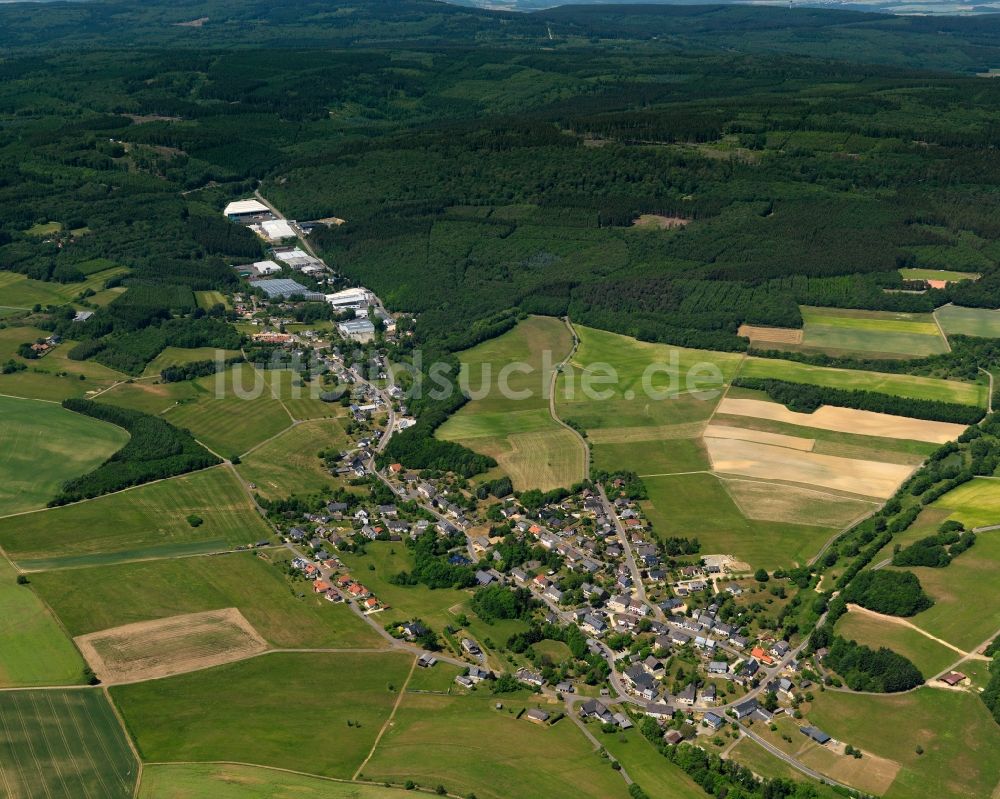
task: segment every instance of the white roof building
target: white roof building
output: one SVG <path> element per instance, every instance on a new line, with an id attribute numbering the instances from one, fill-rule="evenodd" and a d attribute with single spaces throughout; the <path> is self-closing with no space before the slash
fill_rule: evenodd
<path id="1" fill-rule="evenodd" d="M 326 302 L 336 308 L 356 308 L 368 305 L 373 297 L 373 293 L 362 287 L 352 288 L 331 294 L 326 295 Z"/>
<path id="2" fill-rule="evenodd" d="M 255 262 L 253 266 L 257 273 L 261 275 L 275 274 L 281 271 L 282 267 L 278 264 L 270 260 Z"/>
<path id="3" fill-rule="evenodd" d="M 275 241 L 287 238 L 293 238 L 297 235 L 290 225 L 288 221 L 283 219 L 276 219 L 262 222 L 260 227 L 266 237 L 271 241 Z"/>
<path id="4" fill-rule="evenodd" d="M 227 205 L 224 211 L 224 215 L 229 217 L 269 212 L 269 209 L 264 204 L 254 199 L 242 200 L 232 202 Z"/>

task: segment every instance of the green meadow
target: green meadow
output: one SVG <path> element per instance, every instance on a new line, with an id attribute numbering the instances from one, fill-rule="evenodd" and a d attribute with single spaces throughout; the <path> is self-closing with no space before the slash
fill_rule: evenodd
<path id="1" fill-rule="evenodd" d="M 1000 337 L 1000 310 L 996 310 L 981 308 L 970 308 L 951 305 L 946 305 L 936 311 L 936 317 L 947 335 L 953 335 L 957 334 L 989 338 L 995 338 Z"/>
<path id="2" fill-rule="evenodd" d="M 111 695 L 122 714 L 143 759 L 158 762 L 185 761 L 231 761 L 277 767 L 345 779 L 350 778 L 371 749 L 398 696 L 414 661 L 405 654 L 276 653 L 169 678 L 111 688 Z"/>
<path id="3" fill-rule="evenodd" d="M 367 779 L 403 784 L 409 779 L 426 786 L 443 785 L 450 793 L 465 796 L 473 793 L 481 799 L 506 799 L 511 796 L 536 796 L 554 799 L 609 799 L 629 796 L 622 776 L 601 758 L 572 721 L 566 717 L 553 726 L 542 726 L 515 717 L 518 709 L 535 706 L 540 698 L 524 693 L 503 695 L 501 711 L 494 708 L 497 698 L 478 692 L 464 697 L 406 693 L 390 728 L 386 732 L 361 775 Z M 546 708 L 553 715 L 563 706 L 551 705 Z"/>
<path id="4" fill-rule="evenodd" d="M 269 529 L 257 513 L 235 475 L 225 467 L 217 467 L 69 505 L 0 520 L 0 544 L 14 561 L 26 569 L 43 569 L 223 550 L 236 545 L 250 543 L 269 536 Z M 188 515 L 196 515 L 204 521 L 194 528 L 187 521 Z"/>
<path id="5" fill-rule="evenodd" d="M 836 631 L 838 635 L 875 649 L 885 646 L 906 657 L 916 665 L 925 679 L 929 679 L 942 671 L 961 657 L 952 650 L 911 628 L 861 613 L 849 612 L 838 621 Z"/>
<path id="6" fill-rule="evenodd" d="M 278 648 L 379 648 L 385 641 L 344 605 L 331 603 L 313 593 L 311 584 L 302 581 L 291 584 L 285 574 L 290 553 L 270 549 L 265 552 L 242 552 L 225 555 L 170 559 L 45 572 L 32 575 L 32 585 L 74 637 L 127 624 L 236 606 L 266 641 Z"/>
<path id="7" fill-rule="evenodd" d="M 574 434 L 560 425 L 550 417 L 548 396 L 552 370 L 570 351 L 572 344 L 570 332 L 561 320 L 548 317 L 530 317 L 503 335 L 474 347 L 460 355 L 466 387 L 473 399 L 439 428 L 437 435 L 443 439 L 457 441 L 496 459 L 518 489 L 567 487 L 582 479 L 587 472 L 582 445 Z M 509 368 L 515 364 L 524 364 L 524 370 Z"/>
<path id="8" fill-rule="evenodd" d="M 985 405 L 988 388 L 985 384 L 963 382 L 899 374 L 892 374 L 814 366 L 785 360 L 750 357 L 745 362 L 740 373 L 742 377 L 769 378 L 834 388 L 867 390 L 916 399 L 924 399 L 972 405 Z"/>
<path id="9" fill-rule="evenodd" d="M 127 443 L 129 436 L 123 429 L 64 409 L 57 404 L 0 396 L 0 516 L 43 507 L 57 494 L 65 481 L 90 471 Z"/>
<path id="10" fill-rule="evenodd" d="M 0 683 L 1 687 L 18 687 L 65 684 L 70 685 L 82 682 L 84 663 L 79 653 L 52 615 L 29 585 L 17 585 L 15 571 L 6 559 L 0 559 Z"/>

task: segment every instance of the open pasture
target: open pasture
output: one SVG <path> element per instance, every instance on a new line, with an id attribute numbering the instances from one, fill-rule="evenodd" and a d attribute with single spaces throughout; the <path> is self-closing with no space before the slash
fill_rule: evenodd
<path id="1" fill-rule="evenodd" d="M 121 726 L 103 692 L 96 689 L 20 691 L 0 693 L 0 789 L 5 797 L 64 797 L 70 799 L 97 797 L 104 799 L 131 799 L 137 777 L 138 766 Z"/>
<path id="2" fill-rule="evenodd" d="M 194 362 L 208 360 L 212 361 L 221 360 L 238 355 L 238 351 L 230 350 L 221 350 L 213 347 L 183 348 L 170 346 L 166 348 L 149 363 L 143 373 L 144 376 L 159 376 L 162 370 L 168 367 L 183 365 Z"/>
<path id="3" fill-rule="evenodd" d="M 225 764 L 170 764 L 144 767 L 138 797 L 142 799 L 400 799 L 401 789 L 338 781 L 262 767 L 244 766 Z"/>
<path id="4" fill-rule="evenodd" d="M 658 536 L 698 537 L 703 552 L 730 554 L 757 567 L 778 568 L 808 562 L 837 528 L 789 522 L 760 521 L 747 518 L 726 490 L 726 483 L 715 475 L 707 473 L 644 478 L 650 498 L 643 506 Z"/>
<path id="5" fill-rule="evenodd" d="M 929 796 L 951 799 L 993 796 L 1000 777 L 1000 730 L 979 698 L 968 693 L 921 688 L 912 692 L 899 695 L 873 696 L 830 691 L 815 694 L 816 698 L 807 711 L 808 720 L 835 738 L 899 764 L 899 772 L 883 796 L 887 799 L 922 799 Z M 917 754 L 918 745 L 924 753 Z"/>
<path id="6" fill-rule="evenodd" d="M 1000 628 L 1000 582 L 997 578 L 1000 568 L 1000 531 L 988 531 L 978 535 L 974 546 L 957 557 L 946 568 L 911 567 L 907 569 L 917 575 L 925 592 L 935 601 L 933 606 L 909 619 L 917 626 L 965 651 L 973 651 Z"/>
<path id="7" fill-rule="evenodd" d="M 916 357 L 946 352 L 949 348 L 931 314 L 916 314 L 823 308 L 803 307 L 804 333 L 802 343 L 804 348 L 829 352 L 833 354 L 844 353 L 896 355 L 902 357 Z"/>
<path id="8" fill-rule="evenodd" d="M 948 518 L 964 523 L 968 527 L 982 527 L 1000 524 L 1000 482 L 986 477 L 978 477 L 957 487 L 943 496 L 932 505 L 936 508 L 941 508 L 951 512 Z"/>
<path id="9" fill-rule="evenodd" d="M 30 586 L 16 584 L 16 572 L 3 557 L 0 561 L 0 642 L 0 687 L 20 687 L 65 684 L 70 685 L 82 682 L 84 664 L 78 652 L 52 615 Z"/>
<path id="10" fill-rule="evenodd" d="M 160 680 L 112 687 L 111 692 L 144 759 L 160 762 L 183 761 L 230 761 L 279 767 L 333 777 L 349 779 L 371 749 L 381 727 L 389 715 L 414 661 L 407 655 L 389 652 L 375 654 L 277 653 Z M 307 733 L 309 745 L 302 745 Z"/>
<path id="11" fill-rule="evenodd" d="M 651 797 L 668 797 L 672 799 L 704 799 L 706 793 L 686 773 L 669 761 L 635 728 L 627 731 L 616 731 L 609 734 L 599 730 L 596 724 L 590 726 L 590 730 L 614 759 L 620 762 L 631 778 Z"/>
<path id="12" fill-rule="evenodd" d="M 917 667 L 925 679 L 930 679 L 959 659 L 959 655 L 951 649 L 909 627 L 875 615 L 855 611 L 851 611 L 842 616 L 836 627 L 837 634 L 849 640 L 854 640 L 875 650 L 881 647 L 887 647 L 911 660 Z"/>
<path id="13" fill-rule="evenodd" d="M 0 396 L 0 516 L 42 507 L 57 494 L 65 481 L 87 473 L 128 442 L 128 434 L 117 426 L 66 410 L 57 404 Z"/>
<path id="14" fill-rule="evenodd" d="M 966 429 L 964 425 L 915 419 L 854 409 L 831 406 L 822 406 L 812 413 L 801 413 L 790 410 L 782 404 L 766 400 L 735 398 L 726 397 L 719 405 L 718 412 L 724 414 L 769 420 L 802 427 L 877 437 L 942 444 L 955 439 Z"/>
<path id="15" fill-rule="evenodd" d="M 269 529 L 256 512 L 234 474 L 224 466 L 180 476 L 78 503 L 0 520 L 0 542 L 10 557 L 27 570 L 40 570 L 92 563 L 107 563 L 223 550 L 269 537 Z M 202 518 L 202 524 L 193 528 L 186 519 L 190 514 Z"/>
<path id="16" fill-rule="evenodd" d="M 985 406 L 989 388 L 984 384 L 906 375 L 822 367 L 785 360 L 751 357 L 746 359 L 740 373 L 742 377 L 769 378 L 834 388 L 866 390 L 917 399 L 924 399 L 980 406 Z"/>
<path id="17" fill-rule="evenodd" d="M 219 291 L 197 291 L 194 292 L 197 303 L 199 307 L 205 310 L 209 310 L 216 305 L 220 304 L 229 309 L 230 305 L 225 295 Z"/>
<path id="18" fill-rule="evenodd" d="M 154 679 L 215 666 L 261 653 L 267 649 L 266 643 L 235 607 L 221 610 L 175 616 L 155 621 L 134 623 L 78 637 L 74 640 L 95 673 L 104 683 L 109 684 Z"/>
<path id="19" fill-rule="evenodd" d="M 263 375 L 248 364 L 239 364 L 220 373 L 194 380 L 192 388 L 198 395 L 197 401 L 180 403 L 169 408 L 165 413 L 165 418 L 174 425 L 188 429 L 207 446 L 224 457 L 241 454 L 290 426 L 292 419 L 280 400 L 273 396 Z"/>
<path id="20" fill-rule="evenodd" d="M 32 575 L 32 584 L 74 637 L 122 626 L 235 607 L 264 639 L 277 648 L 379 648 L 385 641 L 342 604 L 332 604 L 314 593 L 305 581 L 290 583 L 286 577 L 288 552 L 271 550 L 266 553 L 242 552 L 225 555 L 169 559 L 46 572 Z"/>
<path id="21" fill-rule="evenodd" d="M 242 477 L 256 486 L 253 490 L 264 498 L 275 499 L 295 494 L 302 496 L 330 487 L 335 481 L 318 455 L 323 450 L 340 450 L 348 444 L 348 438 L 341 424 L 335 420 L 318 420 L 303 423 L 290 428 L 251 452 L 243 458 L 237 469 Z"/>
<path id="22" fill-rule="evenodd" d="M 938 309 L 935 313 L 936 317 L 947 335 L 962 335 L 989 338 L 995 338 L 1000 337 L 1000 310 L 961 307 L 948 304 Z"/>
<path id="23" fill-rule="evenodd" d="M 533 707 L 545 699 L 524 693 L 504 695 L 502 710 L 493 709 L 497 698 L 488 695 L 448 696 L 408 693 L 362 774 L 363 778 L 400 784 L 410 779 L 425 786 L 444 785 L 451 793 L 465 796 L 473 793 L 482 799 L 506 799 L 511 796 L 544 796 L 553 799 L 576 799 L 586 797 L 605 799 L 629 796 L 624 781 L 595 751 L 573 722 L 566 718 L 552 726 L 540 726 L 514 716 L 521 707 Z M 561 708 L 552 704 L 547 710 L 552 713 Z"/>
<path id="24" fill-rule="evenodd" d="M 587 470 L 582 446 L 575 435 L 550 417 L 548 394 L 553 369 L 572 348 L 570 331 L 561 320 L 545 317 L 531 317 L 500 337 L 483 343 L 461 354 L 464 384 L 474 398 L 437 430 L 438 437 L 460 442 L 479 452 L 493 456 L 510 476 L 516 489 L 567 487 L 583 478 Z M 524 364 L 524 371 L 508 368 L 515 364 Z"/>

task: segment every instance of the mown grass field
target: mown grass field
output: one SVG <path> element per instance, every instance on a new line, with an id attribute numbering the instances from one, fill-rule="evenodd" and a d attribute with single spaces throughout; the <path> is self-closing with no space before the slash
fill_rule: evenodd
<path id="1" fill-rule="evenodd" d="M 218 374 L 192 381 L 192 390 L 199 396 L 195 402 L 184 402 L 170 408 L 165 414 L 166 419 L 177 426 L 186 428 L 213 450 L 225 457 L 241 454 L 290 426 L 293 421 L 280 401 L 272 395 L 265 377 L 246 364 L 236 366 Z"/>
<path id="2" fill-rule="evenodd" d="M 277 653 L 171 678 L 112 688 L 111 693 L 144 759 L 160 762 L 183 761 L 232 761 L 279 767 L 332 777 L 349 778 L 371 749 L 380 728 L 390 713 L 413 662 L 408 655 L 394 653 L 366 654 Z"/>
<path id="3" fill-rule="evenodd" d="M 948 352 L 948 347 L 931 314 L 918 314 L 803 307 L 804 333 L 802 347 L 832 353 L 885 354 L 912 357 Z"/>
<path id="4" fill-rule="evenodd" d="M 348 445 L 348 438 L 341 424 L 335 420 L 318 420 L 303 423 L 288 429 L 272 440 L 254 450 L 243 459 L 237 468 L 242 477 L 256 486 L 255 492 L 268 499 L 282 498 L 294 494 L 304 496 L 334 485 L 335 478 L 330 475 L 317 453 L 326 450 L 340 450 Z"/>
<path id="5" fill-rule="evenodd" d="M 571 335 L 561 320 L 545 317 L 531 317 L 500 337 L 483 343 L 461 354 L 465 384 L 473 399 L 438 430 L 438 437 L 460 442 L 479 452 L 493 456 L 511 477 L 516 489 L 567 487 L 582 479 L 587 471 L 582 446 L 573 433 L 560 426 L 549 415 L 548 393 L 552 368 L 566 356 L 572 347 Z M 522 364 L 528 371 L 508 371 L 511 364 Z"/>
<path id="6" fill-rule="evenodd" d="M 968 693 L 923 688 L 903 695 L 879 697 L 828 691 L 817 695 L 807 713 L 809 721 L 836 738 L 899 763 L 901 770 L 885 795 L 885 799 L 924 799 L 928 797 L 959 799 L 993 796 L 1000 777 L 1000 730 L 979 698 Z M 917 745 L 922 746 L 923 754 L 916 754 Z"/>
<path id="7" fill-rule="evenodd" d="M 144 376 L 158 376 L 162 370 L 168 367 L 182 365 L 198 361 L 208 360 L 212 361 L 221 360 L 238 355 L 238 351 L 230 350 L 222 350 L 211 347 L 187 348 L 167 347 L 154 359 L 149 363 L 143 373 Z"/>
<path id="8" fill-rule="evenodd" d="M 138 795 L 139 799 L 398 799 L 404 795 L 400 789 L 338 781 L 286 772 L 262 767 L 206 764 L 162 765 L 144 767 Z"/>
<path id="9" fill-rule="evenodd" d="M 636 729 L 607 734 L 600 731 L 596 724 L 591 724 L 590 730 L 613 758 L 619 761 L 632 779 L 651 797 L 669 797 L 673 799 L 704 799 L 705 793 L 688 775 L 661 755 L 645 737 Z"/>
<path id="10" fill-rule="evenodd" d="M 936 317 L 947 335 L 953 335 L 957 334 L 990 338 L 1000 337 L 1000 310 L 961 307 L 952 305 L 946 305 L 936 311 Z"/>
<path id="11" fill-rule="evenodd" d="M 702 553 L 728 553 L 757 567 L 772 569 L 807 562 L 833 533 L 835 528 L 830 527 L 755 520 L 746 518 L 727 492 L 724 483 L 711 473 L 644 478 L 650 498 L 643 506 L 660 537 L 676 536 L 699 538 Z"/>
<path id="12" fill-rule="evenodd" d="M 934 635 L 966 651 L 971 651 L 1000 629 L 1000 582 L 996 576 L 1000 567 L 1000 531 L 990 531 L 978 535 L 976 544 L 972 548 L 958 556 L 945 568 L 912 567 L 908 569 L 917 575 L 924 590 L 936 602 L 932 607 L 912 617 L 910 621 Z"/>
<path id="13" fill-rule="evenodd" d="M 194 291 L 197 304 L 201 308 L 205 310 L 209 310 L 214 306 L 220 304 L 227 308 L 231 307 L 225 296 L 221 291 Z"/>
<path id="14" fill-rule="evenodd" d="M 473 793 L 481 799 L 506 799 L 511 796 L 535 796 L 559 799 L 628 797 L 626 786 L 620 775 L 592 749 L 591 744 L 568 718 L 549 728 L 514 718 L 518 708 L 535 706 L 539 699 L 524 693 L 502 696 L 503 710 L 493 709 L 497 698 L 479 693 L 466 696 L 446 696 L 408 693 L 362 774 L 365 778 L 401 784 L 409 779 L 426 786 L 441 784 L 452 793 L 462 795 Z M 548 706 L 550 714 L 560 710 L 559 705 Z"/>
<path id="15" fill-rule="evenodd" d="M 259 633 L 277 648 L 378 648 L 385 642 L 345 606 L 331 603 L 315 595 L 310 584 L 303 581 L 292 583 L 286 578 L 287 553 L 273 550 L 263 554 L 244 552 L 220 556 L 174 559 L 65 570 L 32 575 L 32 584 L 74 637 L 127 624 L 236 606 Z"/>
<path id="16" fill-rule="evenodd" d="M 12 559 L 26 569 L 43 569 L 223 550 L 269 537 L 270 531 L 254 509 L 235 475 L 224 467 L 217 467 L 74 504 L 0 520 L 0 544 Z M 193 528 L 187 521 L 187 515 L 198 515 L 204 522 Z"/>
<path id="17" fill-rule="evenodd" d="M 968 527 L 988 526 L 1000 523 L 1000 482 L 986 478 L 976 478 L 949 492 L 934 503 L 933 507 L 950 511 L 950 518 L 961 522 Z"/>
<path id="18" fill-rule="evenodd" d="M 883 646 L 887 647 L 911 660 L 917 667 L 925 679 L 930 679 L 962 657 L 952 650 L 910 628 L 861 613 L 849 612 L 838 621 L 835 631 L 841 636 L 877 650 Z"/>
<path id="19" fill-rule="evenodd" d="M 138 767 L 120 724 L 103 693 L 95 689 L 0 692 L 0 788 L 5 797 L 100 797 L 104 799 L 129 799 L 133 794 Z"/>
<path id="20" fill-rule="evenodd" d="M 0 397 L 0 516 L 42 507 L 57 494 L 65 481 L 89 472 L 127 443 L 129 436 L 123 429 L 64 409 L 56 404 L 29 400 Z"/>
<path id="21" fill-rule="evenodd" d="M 29 586 L 16 584 L 16 572 L 4 557 L 0 563 L 0 687 L 19 687 L 66 684 L 70 685 L 82 683 L 84 663 L 77 650 L 47 608 Z"/>
<path id="22" fill-rule="evenodd" d="M 988 388 L 985 384 L 964 382 L 906 375 L 820 367 L 785 360 L 750 357 L 745 362 L 740 373 L 742 377 L 769 378 L 836 388 L 866 390 L 912 398 L 934 400 L 971 405 L 985 406 Z"/>
<path id="23" fill-rule="evenodd" d="M 898 271 L 904 280 L 943 280 L 947 281 L 976 280 L 982 276 L 974 272 L 966 272 L 941 269 L 903 268 Z"/>
<path id="24" fill-rule="evenodd" d="M 345 409 L 337 402 L 325 402 L 318 397 L 325 390 L 318 380 L 304 382 L 302 378 L 291 370 L 271 370 L 263 373 L 272 397 L 279 398 L 289 414 L 296 420 L 306 420 L 337 417 L 346 413 Z"/>

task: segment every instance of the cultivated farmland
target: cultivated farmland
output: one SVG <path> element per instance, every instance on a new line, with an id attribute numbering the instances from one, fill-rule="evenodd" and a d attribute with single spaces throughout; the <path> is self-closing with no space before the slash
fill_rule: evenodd
<path id="1" fill-rule="evenodd" d="M 948 345 L 930 314 L 917 314 L 802 307 L 804 331 L 801 349 L 837 354 L 856 354 L 864 356 L 914 357 L 948 352 Z"/>
<path id="2" fill-rule="evenodd" d="M 483 343 L 461 355 L 463 370 L 474 398 L 437 431 L 441 438 L 458 441 L 479 452 L 493 456 L 512 479 L 517 489 L 567 487 L 583 478 L 587 471 L 582 447 L 575 435 L 558 424 L 549 415 L 548 394 L 552 368 L 570 352 L 572 341 L 568 329 L 559 319 L 532 316 L 501 337 Z M 503 386 L 508 386 L 511 392 L 527 392 L 523 400 L 504 395 Z M 525 364 L 530 372 L 510 371 L 505 366 L 516 363 Z"/>
<path id="3" fill-rule="evenodd" d="M 128 799 L 132 796 L 138 767 L 120 724 L 102 691 L 95 689 L 0 692 L 0 783 L 5 797 L 46 797 Z"/>
<path id="4" fill-rule="evenodd" d="M 217 467 L 66 506 L 0 520 L 0 542 L 12 559 L 27 569 L 44 569 L 224 550 L 268 537 L 270 531 L 254 509 L 235 475 L 224 467 Z M 186 520 L 190 514 L 202 518 L 202 523 L 195 528 Z"/>
<path id="5" fill-rule="evenodd" d="M 0 687 L 18 687 L 61 684 L 76 684 L 82 682 L 84 664 L 79 654 L 51 614 L 29 586 L 16 584 L 15 571 L 5 558 L 0 558 L 0 661 Z"/>
<path id="6" fill-rule="evenodd" d="M 222 610 L 176 616 L 156 621 L 135 623 L 77 637 L 75 642 L 95 673 L 104 682 L 109 684 L 158 678 L 218 665 L 252 656 L 266 650 L 267 644 L 235 607 Z"/>
<path id="7" fill-rule="evenodd" d="M 39 573 L 31 577 L 34 586 L 74 637 L 120 626 L 235 606 L 270 644 L 284 648 L 378 648 L 385 642 L 343 604 L 332 604 L 311 591 L 305 581 L 292 585 L 285 576 L 288 552 L 266 554 L 243 552 L 220 556 L 160 560 Z"/>
<path id="8" fill-rule="evenodd" d="M 1000 310 L 961 307 L 952 305 L 946 305 L 936 311 L 936 316 L 946 334 L 951 335 L 961 334 L 962 335 L 992 338 L 1000 337 Z"/>
<path id="9" fill-rule="evenodd" d="M 0 516 L 42 507 L 58 493 L 63 481 L 88 473 L 126 443 L 130 436 L 119 427 L 68 411 L 56 404 L 5 397 L 0 397 Z"/>
<path id="10" fill-rule="evenodd" d="M 901 374 L 892 374 L 814 366 L 791 361 L 749 357 L 740 370 L 740 377 L 769 378 L 834 388 L 867 390 L 916 399 L 924 399 L 980 406 L 985 406 L 988 387 L 984 384 L 945 380 Z"/>
<path id="11" fill-rule="evenodd" d="M 414 661 L 407 655 L 393 653 L 369 654 L 277 653 L 165 679 L 114 687 L 110 691 L 133 734 L 142 758 L 155 761 L 233 761 L 275 766 L 327 776 L 350 778 L 372 747 L 380 728 L 390 713 Z M 308 708 L 308 719 L 300 717 L 295 708 Z M 303 746 L 303 735 L 308 731 L 309 746 Z"/>

